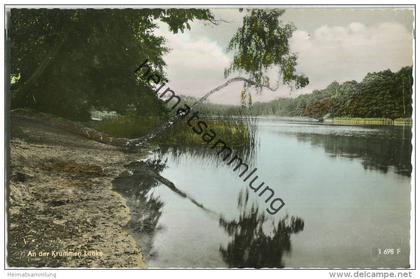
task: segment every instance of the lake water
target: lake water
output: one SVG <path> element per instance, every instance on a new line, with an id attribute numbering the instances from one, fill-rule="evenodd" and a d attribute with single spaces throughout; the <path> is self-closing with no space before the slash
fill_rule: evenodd
<path id="1" fill-rule="evenodd" d="M 171 149 L 155 154 L 166 164 L 159 167 L 160 175 L 173 182 L 175 186 L 188 196 L 186 197 L 155 181 L 148 181 L 147 187 L 129 186 L 136 188 L 135 192 L 123 191 L 133 212 L 133 227 L 145 255 L 149 268 L 192 267 L 284 267 L 288 268 L 335 267 L 383 267 L 392 268 L 409 266 L 411 153 L 411 127 L 378 127 L 338 126 L 286 121 L 279 119 L 259 119 L 257 123 L 255 151 L 248 161 L 250 169 L 255 167 L 260 181 L 264 181 L 286 205 L 275 215 L 268 214 L 265 197 L 258 196 L 238 174 L 211 150 L 177 150 Z"/>

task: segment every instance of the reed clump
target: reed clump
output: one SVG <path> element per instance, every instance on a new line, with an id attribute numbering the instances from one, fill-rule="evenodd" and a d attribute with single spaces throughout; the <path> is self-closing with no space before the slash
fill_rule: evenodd
<path id="1" fill-rule="evenodd" d="M 199 134 L 193 131 L 192 127 L 187 124 L 186 121 L 180 121 L 152 141 L 157 144 L 174 145 L 200 146 L 208 144 L 202 139 L 205 133 L 216 134 L 218 138 L 222 138 L 232 146 L 240 146 L 248 143 L 252 134 L 248 128 L 248 125 L 242 121 L 238 121 L 218 119 L 205 119 L 208 128 Z M 94 124 L 96 129 L 115 137 L 126 138 L 136 138 L 144 136 L 160 125 L 165 124 L 166 119 L 155 117 L 120 116 L 110 119 L 106 119 Z"/>

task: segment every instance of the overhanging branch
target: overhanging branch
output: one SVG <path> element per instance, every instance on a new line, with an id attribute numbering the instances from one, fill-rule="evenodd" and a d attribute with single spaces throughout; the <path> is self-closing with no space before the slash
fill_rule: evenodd
<path id="1" fill-rule="evenodd" d="M 172 117 L 169 121 L 155 128 L 152 132 L 145 136 L 139 138 L 133 139 L 128 141 L 126 145 L 130 148 L 137 147 L 145 144 L 159 135 L 171 127 L 177 122 L 182 119 L 183 119 L 183 115 L 176 114 L 176 115 Z M 196 106 L 202 103 L 209 97 L 215 93 L 235 82 L 242 81 L 240 82 L 245 82 L 250 85 L 257 86 L 269 89 L 271 91 L 276 91 L 279 87 L 279 83 L 274 89 L 269 86 L 265 85 L 261 85 L 249 79 L 242 77 L 235 77 L 228 80 L 224 83 L 216 87 L 208 92 L 198 100 L 189 107 L 192 109 Z"/>

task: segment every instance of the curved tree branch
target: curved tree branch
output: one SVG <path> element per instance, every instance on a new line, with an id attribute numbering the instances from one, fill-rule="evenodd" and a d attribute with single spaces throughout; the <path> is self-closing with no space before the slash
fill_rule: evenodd
<path id="1" fill-rule="evenodd" d="M 226 23 L 230 23 L 232 22 L 222 19 L 209 19 L 208 21 L 213 24 L 215 25 L 219 25 L 220 22 Z"/>
<path id="2" fill-rule="evenodd" d="M 279 88 L 279 84 L 277 84 L 275 88 L 273 88 L 267 85 L 260 85 L 253 81 L 249 79 L 242 77 L 236 77 L 230 79 L 221 85 L 213 89 L 207 93 L 193 104 L 191 107 L 192 108 L 196 105 L 197 105 L 203 102 L 209 97 L 218 91 L 219 91 L 234 82 L 241 81 L 253 86 L 261 86 L 268 89 L 273 92 L 278 90 Z"/>
<path id="3" fill-rule="evenodd" d="M 171 118 L 165 123 L 157 127 L 150 133 L 142 137 L 134 139 L 129 140 L 126 144 L 126 148 L 133 148 L 141 146 L 145 144 L 159 135 L 171 127 L 184 117 L 186 115 L 177 114 Z M 279 88 L 279 84 L 277 84 L 276 88 L 272 88 L 266 85 L 261 85 L 249 79 L 242 77 L 236 77 L 228 80 L 224 83 L 216 87 L 208 92 L 198 100 L 191 105 L 190 108 L 191 110 L 196 106 L 202 103 L 209 97 L 215 93 L 235 82 L 241 81 L 253 86 L 261 86 L 270 90 L 271 91 L 275 91 Z"/>

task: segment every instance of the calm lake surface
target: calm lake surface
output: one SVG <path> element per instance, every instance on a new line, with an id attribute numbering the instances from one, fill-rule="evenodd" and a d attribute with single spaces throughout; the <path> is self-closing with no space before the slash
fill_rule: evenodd
<path id="1" fill-rule="evenodd" d="M 166 164 L 159 169 L 160 175 L 173 182 L 177 188 L 188 194 L 187 198 L 157 182 L 137 193 L 124 192 L 133 213 L 133 229 L 138 221 L 138 239 L 147 259 L 149 268 L 190 267 L 226 267 L 263 266 L 292 268 L 297 267 L 409 267 L 411 150 L 411 127 L 378 127 L 338 126 L 286 121 L 279 119 L 259 119 L 256 124 L 256 145 L 249 163 L 258 169 L 258 177 L 274 190 L 276 196 L 283 199 L 285 206 L 275 215 L 267 214 L 265 199 L 257 195 L 222 159 L 210 154 L 216 151 L 178 150 L 171 149 L 154 154 Z M 257 212 L 266 214 L 266 220 L 257 217 Z M 202 209 L 196 204 L 200 204 L 211 211 Z"/>

